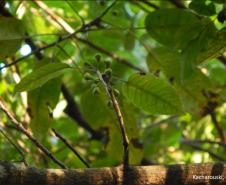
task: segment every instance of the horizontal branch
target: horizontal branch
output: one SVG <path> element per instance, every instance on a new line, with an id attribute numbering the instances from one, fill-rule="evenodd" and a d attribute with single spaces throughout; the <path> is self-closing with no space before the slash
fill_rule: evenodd
<path id="1" fill-rule="evenodd" d="M 35 168 L 29 167 L 23 167 L 6 162 L 0 162 L 0 184 L 9 185 L 70 185 L 123 185 L 121 184 L 128 185 L 193 185 L 197 184 L 208 185 L 226 185 L 226 164 L 222 163 L 206 164 L 173 165 L 169 166 L 136 166 L 125 169 L 121 167 L 117 167 L 109 168 L 110 167 L 102 168 L 78 169 L 73 170 L 51 169 L 40 170 Z"/>
<path id="2" fill-rule="evenodd" d="M 201 147 L 200 145 L 192 141 L 187 140 L 183 139 L 181 140 L 181 144 L 183 144 L 189 146 L 194 149 L 200 151 L 208 153 L 211 157 L 216 159 L 222 162 L 225 162 L 226 160 L 224 158 L 217 154 L 212 151 L 212 150 Z"/>

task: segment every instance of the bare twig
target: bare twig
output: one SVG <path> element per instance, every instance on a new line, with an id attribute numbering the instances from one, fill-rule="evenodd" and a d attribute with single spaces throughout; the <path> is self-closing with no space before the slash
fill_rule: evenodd
<path id="1" fill-rule="evenodd" d="M 97 70 L 97 75 L 100 80 L 102 83 L 106 91 L 106 92 L 110 99 L 113 105 L 114 110 L 118 120 L 118 122 L 121 132 L 122 139 L 124 152 L 123 161 L 124 167 L 128 167 L 129 165 L 129 140 L 127 135 L 125 126 L 123 117 L 117 100 L 115 96 L 112 88 L 109 84 L 109 83 L 105 81 L 101 73 Z"/>
<path id="2" fill-rule="evenodd" d="M 144 70 L 134 65 L 130 62 L 129 61 L 114 54 L 110 52 L 105 49 L 100 47 L 89 41 L 79 37 L 75 36 L 74 37 L 75 39 L 81 42 L 98 51 L 110 57 L 116 61 L 125 65 L 131 68 L 132 69 L 133 69 L 140 72 L 144 72 Z"/>
<path id="3" fill-rule="evenodd" d="M 213 152 L 211 151 L 213 150 L 209 150 L 201 147 L 199 145 L 189 141 L 190 140 L 186 140 L 184 138 L 181 142 L 181 144 L 184 144 L 193 148 L 196 150 L 202 151 L 207 153 L 212 157 L 219 160 L 220 161 L 226 161 L 225 159 L 218 155 Z"/>
<path id="4" fill-rule="evenodd" d="M 30 141 L 38 148 L 47 156 L 56 164 L 62 168 L 64 169 L 66 168 L 64 164 L 57 159 L 40 143 L 22 126 L 20 122 L 18 122 L 14 116 L 12 114 L 7 108 L 4 104 L 2 99 L 0 99 L 0 108 L 7 116 L 10 120 L 16 127 L 20 132 L 27 136 Z"/>
<path id="5" fill-rule="evenodd" d="M 82 116 L 78 107 L 75 101 L 64 84 L 62 84 L 62 86 L 61 90 L 63 94 L 65 99 L 67 102 L 67 106 L 65 110 L 65 113 L 79 124 L 79 126 L 80 126 L 86 130 L 91 133 L 93 139 L 101 140 L 103 137 L 102 132 L 98 131 L 96 131 L 89 126 L 89 125 Z M 37 47 L 33 41 L 26 32 L 25 42 L 31 47 L 32 52 L 29 54 L 21 58 L 20 58 L 9 64 L 7 64 L 1 68 L 0 69 L 0 70 L 6 67 L 9 67 L 14 65 L 32 55 L 34 55 L 38 60 L 42 60 L 44 57 L 42 51 L 51 47 L 58 46 L 58 44 L 62 41 L 69 39 L 72 35 L 72 34 L 65 35 L 64 37 L 60 37 L 59 39 L 52 43 L 43 47 Z M 8 14 L 6 15 L 12 16 L 8 11 Z M 66 24 L 62 24 L 62 26 L 64 25 Z M 54 15 L 55 14 L 51 15 L 54 16 Z"/>
<path id="6" fill-rule="evenodd" d="M 16 150 L 20 155 L 22 159 L 22 162 L 26 165 L 24 166 L 28 166 L 28 164 L 26 160 L 25 154 L 24 154 L 22 150 L 21 152 L 21 150 L 12 140 L 8 135 L 7 137 L 7 135 L 0 127 L 0 131 L 1 133 L 6 139 Z"/>
<path id="7" fill-rule="evenodd" d="M 74 29 L 64 21 L 61 17 L 56 14 L 54 14 L 54 12 L 50 9 L 48 7 L 44 2 L 37 0 L 33 0 L 33 1 L 36 5 L 42 9 L 56 22 L 62 27 L 64 27 L 71 35 L 74 31 Z"/>
<path id="8" fill-rule="evenodd" d="M 123 58 L 119 57 L 112 53 L 84 39 L 76 37 L 76 33 L 77 34 L 81 32 L 85 32 L 89 30 L 92 26 L 98 26 L 101 20 L 116 3 L 116 1 L 115 1 L 104 11 L 98 17 L 86 24 L 85 24 L 80 28 L 72 33 L 72 28 L 65 22 L 61 19 L 61 21 L 58 20 L 56 15 L 42 2 L 35 0 L 35 4 L 36 3 L 47 12 L 45 13 L 51 13 L 50 17 L 66 31 L 70 34 L 61 37 L 57 40 L 49 44 L 39 48 L 35 48 L 32 52 L 27 55 L 17 59 L 14 62 L 3 65 L 5 66 L 0 67 L 0 70 L 11 66 L 16 64 L 25 59 L 33 55 L 38 55 L 42 51 L 52 47 L 56 46 L 63 41 L 74 37 L 81 42 L 82 42 L 92 48 L 107 55 L 112 58 L 116 61 L 128 66 L 129 67 L 135 70 L 140 71 L 142 72 L 143 70 L 136 66 L 135 66 L 127 60 Z M 43 6 L 40 6 L 40 2 L 41 4 Z"/>
<path id="9" fill-rule="evenodd" d="M 79 18 L 81 21 L 82 25 L 85 25 L 85 21 L 81 15 L 79 13 L 73 6 L 71 3 L 71 1 L 67 0 L 66 1 L 67 3 L 75 13 Z"/>
<path id="10" fill-rule="evenodd" d="M 41 52 L 42 51 L 55 46 L 61 42 L 70 38 L 74 35 L 73 34 L 69 34 L 63 37 L 60 37 L 59 39 L 49 44 L 42 47 L 38 48 L 34 50 L 30 53 L 29 54 L 15 60 L 14 61 L 14 62 L 3 65 L 5 66 L 0 67 L 0 71 L 1 70 L 8 67 L 12 66 L 26 59 L 31 56 Z"/>
<path id="11" fill-rule="evenodd" d="M 209 113 L 211 117 L 213 124 L 214 122 L 215 128 L 216 128 L 218 133 L 220 137 L 222 142 L 225 142 L 224 130 L 223 129 L 218 121 L 216 117 L 216 115 L 214 111 L 213 109 L 213 111 Z"/>
<path id="12" fill-rule="evenodd" d="M 167 117 L 167 118 L 154 123 L 149 124 L 145 129 L 149 129 L 154 127 L 159 126 L 163 124 L 167 123 L 167 121 L 170 121 L 175 119 L 179 117 L 175 115 L 173 116 Z"/>
<path id="13" fill-rule="evenodd" d="M 101 14 L 92 21 L 87 24 L 84 25 L 83 31 L 85 31 L 90 28 L 90 27 L 95 26 L 99 27 L 100 25 L 101 19 L 109 12 L 112 7 L 116 4 L 117 0 L 115 0 L 112 4 L 105 9 Z"/>
<path id="14" fill-rule="evenodd" d="M 218 145 L 223 147 L 226 148 L 226 143 L 225 142 L 221 142 L 209 140 L 205 140 L 195 139 L 194 140 L 190 140 L 190 142 L 198 143 L 203 144 L 207 144 Z"/>
<path id="15" fill-rule="evenodd" d="M 75 148 L 68 142 L 70 141 L 68 141 L 59 133 L 54 129 L 52 128 L 53 133 L 54 131 L 55 136 L 59 138 L 72 152 L 76 155 L 87 168 L 90 168 L 89 164 L 86 162 L 76 150 L 77 149 L 73 149 Z"/>

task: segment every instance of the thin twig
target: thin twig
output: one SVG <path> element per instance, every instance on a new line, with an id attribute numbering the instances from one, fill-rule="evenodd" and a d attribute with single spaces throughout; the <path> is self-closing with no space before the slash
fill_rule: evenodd
<path id="1" fill-rule="evenodd" d="M 123 117 L 117 100 L 115 96 L 111 86 L 104 80 L 102 75 L 97 69 L 97 75 L 100 80 L 102 83 L 106 91 L 106 92 L 110 99 L 113 105 L 114 110 L 117 117 L 119 126 L 120 128 L 122 139 L 124 152 L 123 161 L 124 167 L 128 167 L 129 165 L 129 140 L 127 135 L 125 126 Z"/>
<path id="2" fill-rule="evenodd" d="M 114 60 L 127 66 L 135 70 L 140 72 L 144 72 L 144 70 L 134 65 L 130 62 L 129 61 L 114 54 L 110 52 L 105 49 L 100 47 L 89 41 L 79 37 L 76 36 L 72 37 L 79 41 L 98 51 L 110 57 Z"/>
<path id="3" fill-rule="evenodd" d="M 154 127 L 159 126 L 168 122 L 169 121 L 173 120 L 179 117 L 175 115 L 173 116 L 168 117 L 165 119 L 163 119 L 157 122 L 149 124 L 145 129 L 149 129 Z"/>
<path id="4" fill-rule="evenodd" d="M 59 138 L 72 152 L 76 155 L 87 168 L 90 168 L 89 164 L 84 160 L 81 156 L 74 148 L 69 142 L 70 141 L 68 141 L 59 133 L 54 129 L 52 128 L 51 130 L 54 132 L 55 136 Z"/>
<path id="5" fill-rule="evenodd" d="M 79 13 L 73 6 L 71 3 L 71 1 L 67 0 L 66 1 L 66 2 L 75 13 L 79 18 L 81 21 L 82 25 L 85 25 L 85 20 L 84 19 Z"/>
<path id="6" fill-rule="evenodd" d="M 101 19 L 109 12 L 112 7 L 116 4 L 117 0 L 116 0 L 108 7 L 97 17 L 92 21 L 89 23 L 83 26 L 84 27 L 84 31 L 85 31 L 89 28 L 95 25 L 96 26 L 100 26 Z"/>
<path id="7" fill-rule="evenodd" d="M 26 160 L 25 154 L 24 154 L 22 150 L 21 152 L 21 150 L 12 140 L 8 135 L 7 137 L 7 135 L 0 127 L 0 131 L 1 133 L 6 139 L 16 150 L 20 155 L 24 164 L 26 165 L 24 166 L 28 166 L 28 164 Z"/>
<path id="8" fill-rule="evenodd" d="M 218 133 L 220 137 L 222 142 L 225 142 L 224 130 L 223 129 L 218 121 L 216 117 L 216 115 L 214 111 L 215 110 L 212 111 L 209 113 L 211 117 L 213 124 L 214 122 L 215 128 L 216 128 Z"/>
<path id="9" fill-rule="evenodd" d="M 8 67 L 12 66 L 20 62 L 21 61 L 22 61 L 33 55 L 34 55 L 42 51 L 55 46 L 61 42 L 70 38 L 74 35 L 73 34 L 69 34 L 63 37 L 61 37 L 57 40 L 49 44 L 42 47 L 38 48 L 34 50 L 30 53 L 22 57 L 17 59 L 10 63 L 3 65 L 5 66 L 0 67 L 0 71 L 1 70 Z M 78 32 L 74 33 L 75 34 Z"/>
<path id="10" fill-rule="evenodd" d="M 187 140 L 182 140 L 181 143 L 191 147 L 197 150 L 202 151 L 207 153 L 214 158 L 218 159 L 220 161 L 226 161 L 225 159 L 218 155 L 213 152 L 211 151 L 213 150 L 210 150 L 203 148 L 198 145 Z"/>
<path id="11" fill-rule="evenodd" d="M 21 125 L 21 123 L 17 121 L 17 120 L 7 108 L 4 104 L 2 99 L 0 99 L 0 108 L 7 116 L 10 120 L 16 127 L 20 132 L 27 136 L 30 141 L 38 148 L 47 156 L 56 164 L 61 167 L 61 168 L 66 169 L 65 165 L 57 159 L 40 143 Z"/>
<path id="12" fill-rule="evenodd" d="M 226 148 L 226 143 L 222 142 L 214 141 L 210 140 L 206 140 L 194 139 L 195 140 L 190 140 L 190 142 L 198 143 L 203 144 L 207 144 L 218 145 L 223 147 Z"/>
<path id="13" fill-rule="evenodd" d="M 32 52 L 27 55 L 22 57 L 15 60 L 11 63 L 5 64 L 4 66 L 0 67 L 0 71 L 5 68 L 9 67 L 16 64 L 25 59 L 33 55 L 37 55 L 38 54 L 42 51 L 52 47 L 56 46 L 63 41 L 64 41 L 73 37 L 82 42 L 90 47 L 107 55 L 116 61 L 117 61 L 133 69 L 141 72 L 145 71 L 139 68 L 140 67 L 135 66 L 131 63 L 125 59 L 117 56 L 114 54 L 84 39 L 76 37 L 76 34 L 81 32 L 85 32 L 89 30 L 92 26 L 97 25 L 98 25 L 100 21 L 116 3 L 118 1 L 114 1 L 111 5 L 96 18 L 88 23 L 84 25 L 80 28 L 72 33 L 71 34 L 71 29 L 67 29 L 70 28 L 68 24 L 62 20 L 59 22 L 57 18 L 54 13 L 55 12 L 50 11 L 50 9 L 46 10 L 48 7 L 44 6 L 41 7 L 47 12 L 45 13 L 51 13 L 51 17 L 55 19 L 52 19 L 57 23 L 64 29 L 68 32 L 70 33 L 70 34 L 60 37 L 59 38 L 59 39 L 49 44 L 39 48 L 32 50 Z M 40 4 L 39 0 L 34 2 L 38 5 L 40 5 Z M 42 5 L 44 3 L 42 2 L 41 2 Z"/>

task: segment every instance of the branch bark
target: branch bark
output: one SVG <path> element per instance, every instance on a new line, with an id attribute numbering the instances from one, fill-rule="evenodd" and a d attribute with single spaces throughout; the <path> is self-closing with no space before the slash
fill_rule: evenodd
<path id="1" fill-rule="evenodd" d="M 9 185 L 79 185 L 126 185 L 198 185 L 226 185 L 226 164 L 222 163 L 206 164 L 173 165 L 169 166 L 137 166 L 131 167 L 125 170 L 123 167 L 103 168 L 77 169 L 73 170 L 51 169 L 40 170 L 32 167 L 24 167 L 16 165 L 6 162 L 0 162 L 0 184 Z M 212 178 L 219 178 L 217 179 L 207 179 L 211 177 Z"/>

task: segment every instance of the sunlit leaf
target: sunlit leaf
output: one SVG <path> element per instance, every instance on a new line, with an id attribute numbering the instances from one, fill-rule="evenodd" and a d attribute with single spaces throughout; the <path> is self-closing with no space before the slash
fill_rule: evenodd
<path id="1" fill-rule="evenodd" d="M 17 92 L 28 91 L 36 88 L 41 86 L 47 82 L 48 81 L 61 75 L 67 71 L 72 69 L 69 65 L 62 63 L 50 63 L 39 68 L 21 80 L 21 82 L 16 85 L 15 90 Z"/>
<path id="2" fill-rule="evenodd" d="M 128 81 L 123 88 L 124 95 L 125 95 L 127 99 L 143 110 L 152 114 L 173 114 L 180 113 L 182 110 L 180 99 L 177 94 L 173 87 L 168 84 L 168 83 L 149 74 L 145 75 L 143 75 L 135 74 L 130 77 Z"/>

